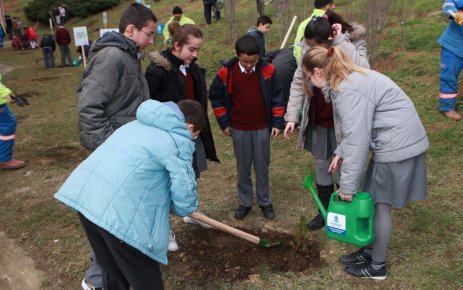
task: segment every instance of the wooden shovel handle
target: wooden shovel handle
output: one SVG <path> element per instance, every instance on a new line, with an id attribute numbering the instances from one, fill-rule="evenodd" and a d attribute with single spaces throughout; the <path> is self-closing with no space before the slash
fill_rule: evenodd
<path id="1" fill-rule="evenodd" d="M 199 221 L 203 222 L 212 226 L 217 229 L 218 229 L 235 236 L 256 244 L 259 244 L 260 238 L 258 237 L 237 229 L 220 222 L 219 222 L 204 215 L 196 212 L 194 212 L 189 216 Z"/>

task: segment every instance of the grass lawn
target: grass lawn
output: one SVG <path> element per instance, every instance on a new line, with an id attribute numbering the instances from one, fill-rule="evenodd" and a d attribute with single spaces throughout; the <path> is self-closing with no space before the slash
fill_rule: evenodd
<path id="1" fill-rule="evenodd" d="M 320 251 L 321 265 L 301 272 L 280 272 L 256 265 L 255 274 L 243 280 L 227 281 L 213 287 L 223 289 L 463 289 L 463 202 L 459 187 L 463 179 L 462 122 L 452 122 L 444 118 L 438 110 L 440 48 L 436 40 L 447 25 L 441 13 L 429 15 L 440 9 L 441 1 L 415 0 L 414 19 L 409 19 L 404 26 L 404 50 L 401 50 L 400 26 L 392 15 L 381 39 L 380 56 L 374 63 L 374 68 L 395 80 L 413 100 L 432 143 L 427 155 L 429 196 L 425 201 L 410 203 L 404 210 L 393 210 L 394 229 L 387 261 L 390 272 L 388 279 L 380 283 L 348 277 L 337 260 L 339 255 L 355 250 L 354 247 L 327 239 L 321 231 L 315 233 L 302 231 L 303 224 L 316 213 L 315 203 L 303 187 L 303 177 L 314 169 L 314 163 L 310 153 L 296 149 L 296 135 L 287 141 L 281 136 L 272 141 L 272 152 L 270 173 L 271 195 L 277 216 L 275 221 L 265 221 L 256 207 L 244 222 L 233 219 L 233 212 L 239 202 L 236 192 L 236 169 L 231 139 L 223 135 L 210 113 L 220 164 L 210 163 L 209 169 L 198 181 L 201 211 L 213 218 L 231 225 L 252 230 L 269 230 L 306 236 L 316 242 Z M 39 269 L 46 272 L 43 289 L 78 289 L 88 264 L 89 245 L 74 212 L 54 200 L 53 195 L 71 172 L 88 154 L 79 146 L 75 90 L 83 67 L 70 67 L 48 70 L 44 68 L 42 52 L 38 50 L 16 51 L 3 48 L 0 52 L 0 64 L 13 65 L 15 69 L 2 77 L 2 82 L 18 94 L 28 94 L 31 105 L 23 108 L 13 106 L 18 122 L 15 157 L 29 162 L 26 168 L 16 171 L 0 171 L 0 209 L 0 229 L 19 243 L 31 256 Z M 207 79 L 209 84 L 220 65 L 219 61 L 233 57 L 233 45 L 226 44 L 227 24 L 223 19 L 206 28 L 202 12 L 202 1 L 194 0 L 181 2 L 185 15 L 195 20 L 204 29 L 205 43 L 199 55 L 199 63 L 207 69 Z M 253 24 L 257 14 L 254 0 L 237 0 L 239 10 L 237 29 L 242 34 Z M 185 267 L 162 267 L 166 289 L 211 289 L 192 280 L 190 286 L 178 285 L 175 277 L 184 274 Z M 279 48 L 281 36 L 275 0 L 266 9 L 275 22 L 268 40 L 269 49 Z M 103 19 L 100 14 L 84 19 L 71 19 L 69 27 L 87 25 L 91 40 L 96 38 Z M 166 22 L 176 1 L 162 0 L 151 5 L 161 23 Z M 130 2 L 122 0 L 120 6 L 108 11 L 110 27 L 117 27 L 119 16 Z M 179 218 L 171 218 L 172 226 L 180 238 L 183 232 L 192 231 L 192 227 L 184 225 Z M 292 10 L 295 14 L 304 15 L 306 1 L 293 0 Z M 351 3 L 339 0 L 338 12 L 353 15 Z M 152 50 L 162 49 L 162 38 L 158 37 Z M 47 32 L 48 26 L 40 26 L 39 33 Z M 56 64 L 60 63 L 59 49 L 56 54 Z M 192 242 L 179 239 L 179 244 Z M 72 47 L 73 56 L 78 55 Z M 145 57 L 144 66 L 149 63 Z"/>

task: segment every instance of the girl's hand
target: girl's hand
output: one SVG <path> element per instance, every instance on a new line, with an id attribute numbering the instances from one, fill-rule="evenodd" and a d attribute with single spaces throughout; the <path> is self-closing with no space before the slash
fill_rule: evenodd
<path id="1" fill-rule="evenodd" d="M 339 195 L 342 200 L 348 201 L 352 201 L 353 197 L 353 195 L 345 194 L 338 190 Z"/>
<path id="2" fill-rule="evenodd" d="M 331 163 L 328 169 L 329 172 L 333 172 L 339 170 L 342 164 L 342 158 L 340 156 L 336 155 L 333 158 Z"/>
<path id="3" fill-rule="evenodd" d="M 333 30 L 332 36 L 333 34 L 333 39 L 342 34 L 342 25 L 338 23 L 334 23 L 332 26 L 332 32 Z"/>
<path id="4" fill-rule="evenodd" d="M 284 135 L 285 139 L 289 139 L 289 134 L 292 134 L 294 132 L 295 126 L 295 122 L 290 122 L 292 121 L 288 122 L 287 123 L 284 131 Z"/>

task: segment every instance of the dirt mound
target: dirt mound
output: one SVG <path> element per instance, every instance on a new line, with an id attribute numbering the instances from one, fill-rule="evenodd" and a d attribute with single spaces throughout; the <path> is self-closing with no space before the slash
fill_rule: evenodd
<path id="1" fill-rule="evenodd" d="M 280 242 L 287 247 L 262 248 L 249 242 L 220 231 L 212 229 L 197 228 L 191 231 L 178 232 L 177 237 L 180 248 L 177 252 L 169 253 L 169 263 L 168 267 L 172 273 L 165 278 L 174 281 L 181 288 L 191 289 L 194 284 L 215 290 L 222 284 L 247 279 L 259 273 L 265 267 L 274 272 L 302 272 L 307 271 L 321 264 L 319 244 L 315 241 L 305 238 L 295 241 L 293 237 L 287 234 L 269 231 L 264 233 L 244 230 L 272 242 Z"/>

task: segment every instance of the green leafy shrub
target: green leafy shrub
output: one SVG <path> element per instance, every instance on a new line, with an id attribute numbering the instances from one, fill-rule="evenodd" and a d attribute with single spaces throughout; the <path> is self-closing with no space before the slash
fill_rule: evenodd
<path id="1" fill-rule="evenodd" d="M 71 17 L 75 16 L 82 17 L 86 17 L 93 14 L 98 13 L 119 4 L 120 0 L 88 0 L 84 1 L 78 0 L 68 0 L 64 1 L 60 0 L 32 0 L 24 9 L 25 14 L 29 20 L 34 21 L 39 21 L 47 24 L 50 17 L 50 12 L 53 13 L 53 9 L 64 3 L 67 5 L 68 12 L 68 16 Z"/>

